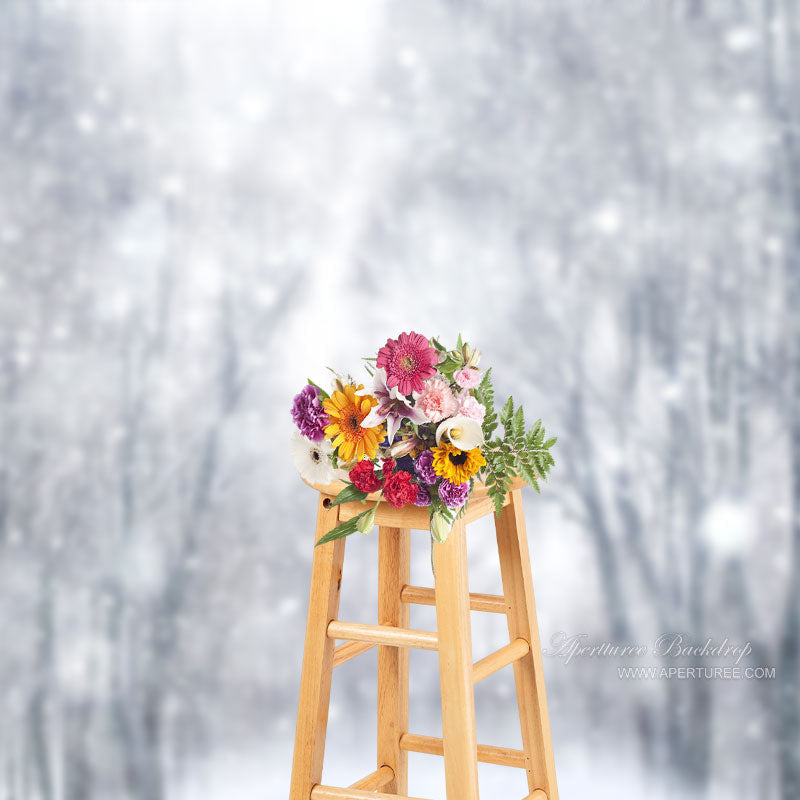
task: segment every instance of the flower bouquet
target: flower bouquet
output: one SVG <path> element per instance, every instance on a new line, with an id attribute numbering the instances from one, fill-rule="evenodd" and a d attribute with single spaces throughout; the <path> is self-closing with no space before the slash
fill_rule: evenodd
<path id="1" fill-rule="evenodd" d="M 514 477 L 521 477 L 539 492 L 539 481 L 545 479 L 554 462 L 550 450 L 557 438 L 547 438 L 540 419 L 526 431 L 523 410 L 510 397 L 498 414 L 495 410 L 490 370 L 479 371 L 480 352 L 458 338 L 456 349 L 448 350 L 436 340 L 411 331 L 388 340 L 375 357 L 365 357 L 366 370 L 374 381 L 371 389 L 336 373 L 330 393 L 311 380 L 294 399 L 291 413 L 297 428 L 293 442 L 293 459 L 302 477 L 312 484 L 327 484 L 339 477 L 348 483 L 332 504 L 365 500 L 370 493 L 379 492 L 379 497 L 397 509 L 409 504 L 430 507 L 430 529 L 433 540 L 444 543 L 456 519 L 466 510 L 476 480 L 482 480 L 498 514 Z M 374 526 L 375 506 L 325 533 L 317 545 L 360 531 L 367 534 Z"/>

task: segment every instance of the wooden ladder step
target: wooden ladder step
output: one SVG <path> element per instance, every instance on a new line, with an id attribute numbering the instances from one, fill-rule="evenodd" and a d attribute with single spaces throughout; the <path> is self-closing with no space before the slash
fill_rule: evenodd
<path id="1" fill-rule="evenodd" d="M 503 596 L 475 593 L 470 593 L 470 609 L 476 611 L 506 614 L 507 610 L 506 602 Z M 434 589 L 424 587 L 405 585 L 401 591 L 401 600 L 406 603 L 435 606 L 435 594 Z"/>
<path id="2" fill-rule="evenodd" d="M 530 651 L 530 645 L 525 639 L 517 638 L 507 645 L 477 662 L 473 666 L 473 684 L 480 681 L 504 667 L 526 656 Z"/>
<path id="3" fill-rule="evenodd" d="M 547 794 L 541 789 L 536 789 L 522 800 L 548 800 Z"/>
<path id="4" fill-rule="evenodd" d="M 432 650 L 438 650 L 438 635 L 433 632 L 414 630 L 387 626 L 342 622 L 335 620 L 329 623 L 327 629 L 327 638 L 371 643 L 375 645 L 386 645 L 398 647 L 411 647 Z"/>
<path id="5" fill-rule="evenodd" d="M 515 749 L 478 744 L 477 749 L 477 757 L 480 762 L 525 769 L 525 755 L 523 751 Z M 443 740 L 439 738 L 407 733 L 402 735 L 400 739 L 400 749 L 406 751 L 444 756 Z"/>
<path id="6" fill-rule="evenodd" d="M 358 781 L 352 784 L 348 788 L 352 790 L 377 791 L 384 789 L 395 777 L 395 772 L 389 765 L 383 765 L 375 771 Z"/>
<path id="7" fill-rule="evenodd" d="M 336 667 L 367 651 L 371 650 L 376 645 L 372 643 L 356 641 L 350 641 L 338 646 L 334 650 L 333 667 Z"/>
<path id="8" fill-rule="evenodd" d="M 311 790 L 311 800 L 422 800 L 419 798 L 413 798 L 405 796 L 360 790 L 352 789 L 346 789 L 328 786 L 316 785 Z"/>

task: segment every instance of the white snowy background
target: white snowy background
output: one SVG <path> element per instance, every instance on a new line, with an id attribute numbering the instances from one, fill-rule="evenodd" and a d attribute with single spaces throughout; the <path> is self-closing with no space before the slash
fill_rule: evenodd
<path id="1" fill-rule="evenodd" d="M 257 800 L 287 797 L 316 501 L 289 463 L 290 400 L 309 375 L 324 381 L 326 364 L 351 371 L 390 336 L 412 329 L 453 341 L 459 330 L 482 350 L 501 396 L 513 395 L 558 438 L 556 468 L 542 496 L 525 496 L 542 641 L 561 631 L 603 641 L 649 644 L 666 631 L 753 644 L 746 666 L 775 666 L 775 681 L 620 681 L 620 659 L 545 660 L 561 798 L 799 798 L 800 777 L 800 14 L 793 0 L 496 1 L 132 0 L 4 0 L 0 8 L 0 796 L 4 800 Z M 345 786 L 374 769 L 375 652 L 335 673 L 325 781 Z M 376 536 L 348 541 L 341 617 L 375 622 Z M 506 669 L 477 688 L 479 741 L 519 746 L 512 677 Z M 435 655 L 413 653 L 411 730 L 436 736 L 440 726 Z M 500 590 L 491 523 L 469 531 L 473 591 Z M 411 756 L 411 795 L 444 799 L 442 764 L 436 756 Z M 527 794 L 521 772 L 481 766 L 482 797 L 515 800 Z M 504 642 L 502 619 L 473 617 L 476 658 Z M 414 581 L 429 585 L 428 549 L 423 534 L 414 539 Z M 413 609 L 413 627 L 433 626 L 431 609 Z M 680 659 L 675 665 L 730 664 L 730 659 Z"/>

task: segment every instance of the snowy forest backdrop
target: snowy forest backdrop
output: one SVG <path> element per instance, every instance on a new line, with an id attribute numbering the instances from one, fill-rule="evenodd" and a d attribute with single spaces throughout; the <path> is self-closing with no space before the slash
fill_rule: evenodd
<path id="1" fill-rule="evenodd" d="M 501 394 L 511 393 L 560 437 L 552 479 L 541 497 L 525 492 L 542 641 L 559 631 L 645 645 L 666 631 L 753 643 L 749 664 L 775 666 L 775 681 L 620 681 L 614 659 L 545 660 L 561 797 L 800 798 L 800 9 L 793 0 L 656 0 L 633 2 L 472 0 L 207 2 L 3 0 L 0 9 L 0 793 L 2 800 L 246 800 L 287 796 L 316 500 L 288 463 L 289 403 L 308 374 L 323 379 L 325 365 L 352 370 L 390 335 L 412 329 L 453 340 L 459 330 L 482 350 Z M 335 673 L 326 780 L 344 786 L 374 769 L 374 652 Z M 341 618 L 375 622 L 376 536 L 349 540 Z M 477 689 L 480 742 L 518 745 L 512 682 L 506 669 Z M 439 710 L 435 655 L 412 654 L 412 731 L 436 735 Z M 469 534 L 473 591 L 499 590 L 491 527 L 476 526 Z M 433 756 L 411 756 L 411 795 L 443 798 L 441 763 Z M 484 797 L 523 797 L 523 776 L 488 765 L 480 772 Z M 473 614 L 476 658 L 503 642 L 503 626 Z M 423 534 L 414 544 L 414 581 L 430 584 Z M 429 608 L 413 610 L 413 627 L 433 626 Z"/>

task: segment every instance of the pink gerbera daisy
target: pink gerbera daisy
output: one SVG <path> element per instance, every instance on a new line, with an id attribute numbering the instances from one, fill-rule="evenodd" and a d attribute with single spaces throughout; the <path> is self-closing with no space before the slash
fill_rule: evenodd
<path id="1" fill-rule="evenodd" d="M 422 392 L 424 380 L 434 375 L 438 361 L 438 355 L 425 337 L 412 331 L 411 333 L 401 333 L 396 340 L 388 339 L 385 345 L 378 352 L 376 366 L 385 368 L 387 377 L 387 386 L 391 388 L 396 387 L 402 395 L 408 395 L 413 391 Z"/>

